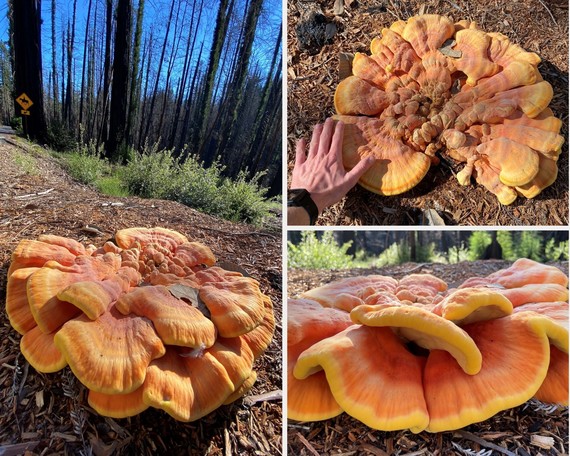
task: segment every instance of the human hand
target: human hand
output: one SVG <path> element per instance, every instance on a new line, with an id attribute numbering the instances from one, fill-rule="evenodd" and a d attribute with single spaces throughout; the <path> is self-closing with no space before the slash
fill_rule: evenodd
<path id="1" fill-rule="evenodd" d="M 295 165 L 292 173 L 290 189 L 305 188 L 317 206 L 320 214 L 327 207 L 340 201 L 357 182 L 360 177 L 370 168 L 375 161 L 372 156 L 362 160 L 351 170 L 347 172 L 343 166 L 342 155 L 342 146 L 344 131 L 344 124 L 340 121 L 335 122 L 329 117 L 324 124 L 319 124 L 315 126 L 310 144 L 308 157 L 305 153 L 306 143 L 304 139 L 297 141 Z"/>

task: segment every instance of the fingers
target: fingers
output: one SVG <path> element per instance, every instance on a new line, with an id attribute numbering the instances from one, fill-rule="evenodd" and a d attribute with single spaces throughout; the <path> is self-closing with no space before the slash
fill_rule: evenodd
<path id="1" fill-rule="evenodd" d="M 350 183 L 351 187 L 355 185 L 360 178 L 365 172 L 369 170 L 376 160 L 374 157 L 368 157 L 358 162 L 356 166 L 346 174 L 345 179 Z"/>
<path id="2" fill-rule="evenodd" d="M 319 147 L 320 139 L 323 129 L 323 124 L 317 124 L 314 129 L 313 132 L 309 149 L 309 154 L 310 156 L 314 156 L 318 151 Z"/>
<path id="3" fill-rule="evenodd" d="M 298 166 L 303 164 L 306 160 L 305 147 L 306 149 L 306 141 L 304 138 L 297 141 L 296 147 L 295 166 Z"/>
<path id="4" fill-rule="evenodd" d="M 332 118 L 327 118 L 324 124 L 323 128 L 319 142 L 319 146 L 318 151 L 320 154 L 327 155 L 331 148 L 331 143 L 334 131 L 335 131 L 335 124 Z"/>
<path id="5" fill-rule="evenodd" d="M 333 152 L 336 159 L 339 163 L 342 163 L 342 149 L 344 133 L 344 129 L 345 125 L 342 121 L 337 121 L 335 126 L 334 133 L 331 144 L 331 152 Z"/>

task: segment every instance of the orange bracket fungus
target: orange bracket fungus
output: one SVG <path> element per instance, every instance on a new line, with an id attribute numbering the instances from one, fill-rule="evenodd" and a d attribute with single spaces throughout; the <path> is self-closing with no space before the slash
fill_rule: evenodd
<path id="1" fill-rule="evenodd" d="M 88 402 L 99 414 L 119 418 L 138 414 L 150 406 L 164 410 L 177 420 L 192 421 L 201 418 L 223 404 L 232 402 L 247 392 L 255 381 L 254 361 L 262 354 L 272 340 L 275 325 L 271 300 L 261 292 L 257 281 L 240 273 L 215 266 L 216 259 L 208 247 L 197 242 L 191 242 L 180 233 L 162 228 L 132 228 L 117 231 L 114 242 L 107 242 L 101 248 L 87 247 L 71 239 L 55 236 L 42 236 L 35 240 L 22 240 L 14 251 L 8 274 L 6 309 L 11 324 L 21 335 L 21 351 L 29 363 L 40 372 L 55 372 L 67 366 L 89 390 Z"/>
<path id="2" fill-rule="evenodd" d="M 537 54 L 525 51 L 502 34 L 482 31 L 475 22 L 463 20 L 455 23 L 443 16 L 427 14 L 395 22 L 370 43 L 371 55 L 356 53 L 352 66 L 352 74 L 340 82 L 335 93 L 336 119 L 346 123 L 343 147 L 344 166 L 350 170 L 363 158 L 371 156 L 377 160 L 358 182 L 365 188 L 382 195 L 400 194 L 417 185 L 425 176 L 431 165 L 439 162 L 436 152 L 466 165 L 456 174 L 460 185 L 468 185 L 472 178 L 496 196 L 501 204 L 512 204 L 519 194 L 532 199 L 557 178 L 557 163 L 564 137 L 559 134 L 562 122 L 555 117 L 548 106 L 553 96 L 552 86 L 541 77 L 537 67 L 541 60 Z"/>
<path id="3" fill-rule="evenodd" d="M 453 430 L 487 419 L 499 412 L 519 405 L 532 398 L 545 402 L 568 405 L 568 277 L 559 269 L 522 258 L 510 267 L 484 277 L 468 279 L 457 288 L 450 289 L 445 282 L 429 274 L 413 274 L 398 280 L 377 275 L 346 278 L 308 291 L 288 303 L 288 408 L 290 418 L 303 421 L 328 419 L 345 412 L 373 428 L 388 431 L 409 429 L 413 432 L 437 432 Z"/>

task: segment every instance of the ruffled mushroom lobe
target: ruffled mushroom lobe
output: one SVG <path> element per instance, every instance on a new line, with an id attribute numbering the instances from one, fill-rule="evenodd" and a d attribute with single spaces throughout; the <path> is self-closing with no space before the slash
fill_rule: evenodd
<path id="1" fill-rule="evenodd" d="M 303 379 L 296 378 L 293 374 L 293 370 L 300 355 L 308 348 L 320 341 L 340 332 L 353 324 L 348 314 L 337 309 L 321 307 L 317 302 L 306 299 L 292 299 L 288 301 L 287 340 L 287 381 L 288 395 L 287 406 L 289 418 L 300 421 L 324 420 L 339 415 L 343 410 L 333 396 L 323 371 L 316 372 Z"/>
<path id="2" fill-rule="evenodd" d="M 422 384 L 423 358 L 415 356 L 409 352 L 390 328 L 377 328 L 365 326 L 353 325 L 341 332 L 318 342 L 301 353 L 293 370 L 293 375 L 300 380 L 309 378 L 322 370 L 325 374 L 333 396 L 343 410 L 372 428 L 386 430 L 410 429 L 414 432 L 420 432 L 426 428 L 429 422 Z"/>

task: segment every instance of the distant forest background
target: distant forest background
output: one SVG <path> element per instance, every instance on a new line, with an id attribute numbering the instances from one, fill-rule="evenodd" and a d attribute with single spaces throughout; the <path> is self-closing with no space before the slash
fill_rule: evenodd
<path id="1" fill-rule="evenodd" d="M 537 261 L 561 261 L 568 260 L 569 250 L 568 231 L 468 231 L 464 230 L 426 231 L 314 231 L 288 232 L 288 267 L 307 269 L 337 269 L 357 267 L 377 267 L 400 264 L 406 262 L 436 262 L 452 264 L 483 259 L 499 259 L 513 261 L 519 258 L 527 258 Z"/>
<path id="2" fill-rule="evenodd" d="M 7 39 L 0 43 L 0 119 L 22 129 L 30 138 L 58 150 L 71 150 L 82 144 L 112 163 L 128 163 L 138 152 L 155 153 L 166 150 L 179 166 L 191 158 L 206 168 L 214 165 L 227 178 L 254 179 L 272 196 L 281 193 L 281 111 L 282 107 L 281 38 L 281 2 L 277 0 L 93 0 L 62 2 L 58 0 L 10 0 L 6 12 L 8 19 L 0 23 L 8 25 Z M 33 101 L 27 116 L 20 116 L 22 109 L 14 100 L 23 92 Z"/>

